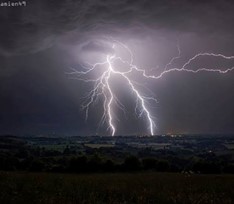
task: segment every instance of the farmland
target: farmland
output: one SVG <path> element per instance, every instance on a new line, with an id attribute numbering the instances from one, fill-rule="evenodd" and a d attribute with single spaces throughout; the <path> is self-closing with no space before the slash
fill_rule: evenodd
<path id="1" fill-rule="evenodd" d="M 67 203 L 142 203 L 213 203 L 222 204 L 234 202 L 234 175 L 204 175 L 169 173 L 146 172 L 142 173 L 119 173 L 97 174 L 62 174 L 40 173 L 6 172 L 0 172 L 0 203 L 48 203 L 52 204 Z"/>

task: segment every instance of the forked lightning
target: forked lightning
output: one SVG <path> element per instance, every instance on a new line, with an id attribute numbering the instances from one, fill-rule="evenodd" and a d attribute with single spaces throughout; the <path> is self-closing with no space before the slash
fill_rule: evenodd
<path id="1" fill-rule="evenodd" d="M 142 78 L 149 79 L 159 79 L 163 77 L 163 76 L 172 72 L 187 72 L 195 74 L 199 72 L 216 72 L 222 74 L 224 74 L 234 70 L 234 67 L 223 69 L 200 68 L 195 70 L 189 69 L 189 65 L 194 61 L 200 59 L 198 58 L 202 56 L 211 57 L 217 57 L 222 58 L 226 60 L 230 60 L 234 59 L 234 56 L 226 56 L 222 54 L 208 53 L 199 53 L 194 56 L 187 61 L 179 68 L 167 68 L 172 65 L 175 60 L 180 58 L 181 52 L 178 45 L 178 56 L 173 57 L 169 63 L 165 67 L 163 71 L 157 75 L 149 75 L 145 69 L 140 68 L 133 64 L 133 54 L 131 50 L 124 44 L 115 40 L 114 39 L 112 48 L 115 50 L 116 47 L 120 48 L 128 52 L 128 60 L 125 60 L 121 57 L 114 54 L 108 54 L 104 62 L 98 62 L 86 68 L 86 71 L 79 71 L 75 69 L 68 74 L 75 74 L 78 80 L 94 83 L 93 89 L 89 92 L 84 103 L 82 107 L 86 112 L 86 119 L 88 118 L 89 110 L 91 105 L 101 97 L 102 97 L 103 101 L 103 113 L 100 124 L 107 123 L 108 128 L 111 132 L 111 135 L 114 136 L 116 132 L 114 105 L 115 105 L 124 111 L 124 105 L 118 100 L 118 96 L 114 92 L 111 85 L 113 77 L 118 76 L 122 77 L 126 82 L 136 98 L 136 109 L 140 110 L 139 116 L 145 115 L 147 121 L 150 134 L 154 136 L 156 127 L 153 115 L 150 110 L 150 105 L 149 100 L 157 101 L 154 97 L 146 96 L 137 88 L 136 83 L 132 78 L 132 74 L 136 73 L 140 74 Z M 129 68 L 125 71 L 122 71 L 115 66 L 116 62 L 120 62 Z M 92 72 L 97 72 L 101 66 L 102 70 L 97 78 L 93 79 L 90 76 Z"/>

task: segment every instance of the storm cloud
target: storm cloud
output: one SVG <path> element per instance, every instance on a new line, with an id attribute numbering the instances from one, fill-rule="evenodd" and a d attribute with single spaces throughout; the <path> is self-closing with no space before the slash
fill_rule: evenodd
<path id="1" fill-rule="evenodd" d="M 181 49 L 181 58 L 175 61 L 175 66 L 179 67 L 192 56 L 199 52 L 207 52 L 222 53 L 229 56 L 234 54 L 233 44 L 234 26 L 233 28 L 234 17 L 233 13 L 234 5 L 233 0 L 114 0 L 28 0 L 26 7 L 0 7 L 0 134 L 10 133 L 15 134 L 75 134 L 86 135 L 99 133 L 108 134 L 106 127 L 98 128 L 98 123 L 102 114 L 102 110 L 96 103 L 91 111 L 89 121 L 85 122 L 85 114 L 80 109 L 81 104 L 92 85 L 69 79 L 69 68 L 82 69 L 81 64 L 86 61 L 98 61 L 104 54 L 114 52 L 107 39 L 113 38 L 127 44 L 134 53 L 134 63 L 138 66 L 145 68 L 149 73 L 156 73 L 162 70 L 172 57 L 178 55 L 177 44 Z M 153 114 L 156 116 L 157 134 L 172 133 L 233 133 L 234 97 L 233 92 L 234 84 L 233 73 L 225 75 L 204 73 L 196 75 L 173 73 L 158 81 L 147 81 L 141 82 L 149 88 L 160 102 L 152 107 Z M 147 128 L 143 120 L 129 114 L 128 119 L 120 112 L 117 134 L 142 134 L 146 132 Z M 208 58 L 201 58 L 198 63 L 191 63 L 192 68 L 203 66 L 215 68 L 229 68 L 233 66 L 233 60 L 227 60 Z M 121 94 L 121 98 L 130 111 L 133 107 L 130 95 L 126 87 L 122 83 L 117 89 Z"/>
<path id="2" fill-rule="evenodd" d="M 95 34 L 112 35 L 127 33 L 136 35 L 148 35 L 151 30 L 167 30 L 173 32 L 193 32 L 206 35 L 221 34 L 227 37 L 232 35 L 234 30 L 232 24 L 234 18 L 232 14 L 234 7 L 233 2 L 227 0 L 223 1 L 213 0 L 198 1 L 188 0 L 181 0 L 177 1 L 167 0 L 163 1 L 141 0 L 121 0 L 117 1 L 103 0 L 81 0 L 77 1 L 65 0 L 43 0 L 41 1 L 28 1 L 26 7 L 14 8 L 1 8 L 0 17 L 0 37 L 0 49 L 2 55 L 7 55 L 22 54 L 32 52 L 37 52 L 48 48 L 59 42 L 63 38 L 71 35 L 74 37 L 68 37 L 70 42 L 81 42 L 86 39 Z"/>

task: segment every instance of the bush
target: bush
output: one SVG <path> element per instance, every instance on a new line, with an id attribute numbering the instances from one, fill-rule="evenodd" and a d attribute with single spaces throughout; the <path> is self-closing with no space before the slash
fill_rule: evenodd
<path id="1" fill-rule="evenodd" d="M 136 171 L 141 169 L 141 163 L 137 157 L 133 156 L 130 156 L 126 158 L 123 164 L 123 170 L 128 171 Z"/>

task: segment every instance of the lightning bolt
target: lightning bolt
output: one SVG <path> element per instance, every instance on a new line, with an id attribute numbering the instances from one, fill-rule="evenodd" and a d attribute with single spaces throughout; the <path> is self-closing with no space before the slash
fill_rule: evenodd
<path id="1" fill-rule="evenodd" d="M 216 72 L 220 74 L 225 74 L 229 72 L 234 70 L 234 67 L 229 68 L 225 69 L 219 69 L 201 68 L 194 70 L 188 68 L 191 63 L 195 61 L 201 57 L 215 57 L 222 58 L 226 60 L 230 60 L 234 59 L 234 56 L 226 56 L 222 54 L 208 53 L 199 53 L 195 55 L 189 59 L 179 68 L 170 68 L 173 64 L 174 61 L 181 58 L 181 51 L 179 45 L 177 45 L 178 55 L 172 58 L 165 66 L 163 71 L 157 75 L 149 75 L 145 69 L 140 68 L 133 64 L 133 54 L 130 48 L 126 45 L 116 40 L 112 40 L 113 44 L 112 48 L 115 49 L 116 46 L 119 46 L 127 52 L 129 56 L 127 61 L 121 57 L 114 54 L 108 54 L 104 62 L 99 62 L 92 65 L 89 64 L 88 67 L 82 66 L 87 70 L 83 71 L 79 71 L 73 68 L 73 71 L 67 74 L 76 75 L 76 79 L 86 82 L 90 82 L 94 84 L 93 89 L 88 93 L 82 106 L 85 111 L 86 115 L 86 121 L 88 118 L 89 110 L 92 104 L 93 104 L 99 100 L 100 96 L 103 100 L 103 114 L 100 121 L 100 125 L 107 124 L 108 130 L 110 130 L 112 136 L 114 136 L 116 131 L 114 106 L 115 105 L 124 111 L 125 109 L 124 105 L 120 102 L 115 94 L 111 85 L 111 81 L 114 76 L 119 76 L 126 81 L 130 89 L 136 98 L 136 106 L 135 110 L 140 110 L 139 116 L 140 118 L 143 114 L 146 118 L 148 123 L 148 127 L 151 135 L 154 135 L 154 131 L 156 127 L 154 120 L 155 119 L 149 108 L 149 101 L 152 100 L 155 102 L 157 102 L 156 98 L 150 96 L 146 96 L 140 92 L 136 85 L 136 82 L 132 79 L 131 74 L 136 73 L 140 74 L 140 76 L 146 79 L 159 79 L 163 77 L 163 76 L 172 72 L 186 72 L 195 74 L 201 72 Z M 118 61 L 128 66 L 128 70 L 124 71 L 121 71 L 113 65 Z M 104 68 L 100 75 L 93 80 L 90 76 L 91 72 L 97 71 L 100 67 Z"/>

